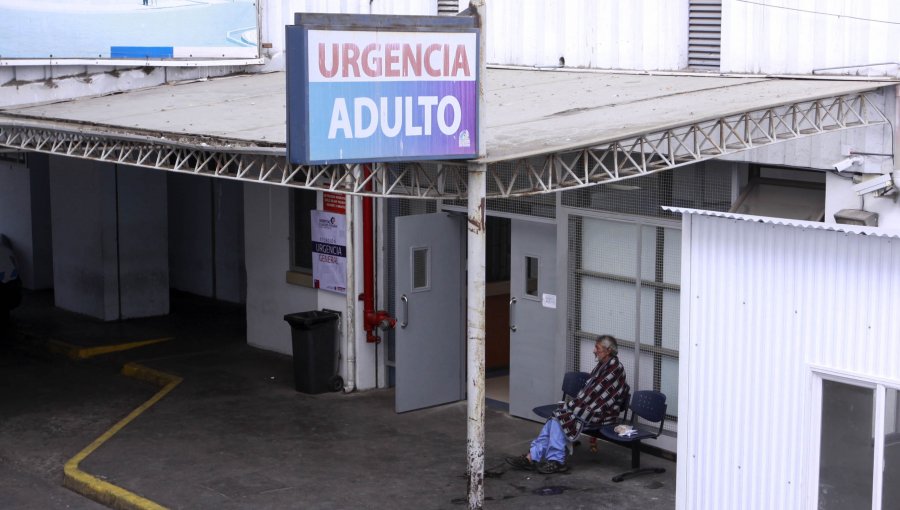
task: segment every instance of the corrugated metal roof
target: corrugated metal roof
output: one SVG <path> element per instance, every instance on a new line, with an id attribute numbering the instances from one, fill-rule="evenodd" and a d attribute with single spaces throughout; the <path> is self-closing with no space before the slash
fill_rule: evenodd
<path id="1" fill-rule="evenodd" d="M 486 78 L 486 121 L 487 163 L 591 146 L 753 110 L 816 99 L 870 91 L 893 83 L 879 82 L 670 75 L 663 76 L 550 70 L 489 69 Z M 183 135 L 201 138 L 211 147 L 241 145 L 283 148 L 286 144 L 285 73 L 271 73 L 239 76 L 163 86 L 106 96 L 77 99 L 57 103 L 0 110 L 0 123 L 25 120 L 61 123 L 131 134 L 165 138 L 168 143 Z"/>
<path id="2" fill-rule="evenodd" d="M 717 217 L 753 222 L 820 230 L 849 233 L 870 236 L 896 238 L 900 238 L 900 231 L 878 227 L 860 226 L 817 222 L 773 217 L 751 215 L 674 207 L 661 207 L 667 211 L 682 214 Z"/>

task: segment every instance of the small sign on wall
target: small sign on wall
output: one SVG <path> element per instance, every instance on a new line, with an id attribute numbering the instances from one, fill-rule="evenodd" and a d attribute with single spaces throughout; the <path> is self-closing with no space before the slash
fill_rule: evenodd
<path id="1" fill-rule="evenodd" d="M 311 213 L 313 258 L 312 263 L 314 287 L 340 293 L 346 293 L 346 224 L 344 215 L 326 211 L 313 210 Z"/>
<path id="2" fill-rule="evenodd" d="M 557 296 L 553 294 L 543 293 L 542 296 L 542 306 L 546 308 L 555 309 L 557 308 L 556 302 Z"/>
<path id="3" fill-rule="evenodd" d="M 330 212 L 343 215 L 346 213 L 346 196 L 345 194 L 329 192 L 323 192 L 323 208 L 326 212 Z"/>

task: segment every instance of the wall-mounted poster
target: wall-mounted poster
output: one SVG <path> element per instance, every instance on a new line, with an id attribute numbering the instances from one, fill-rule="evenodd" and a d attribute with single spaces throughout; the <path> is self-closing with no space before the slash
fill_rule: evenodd
<path id="1" fill-rule="evenodd" d="M 312 264 L 314 287 L 335 292 L 346 293 L 347 276 L 346 271 L 346 224 L 344 215 L 325 211 L 311 210 L 312 232 L 313 260 Z"/>
<path id="2" fill-rule="evenodd" d="M 0 61 L 8 65 L 18 65 L 20 59 L 62 59 L 187 60 L 254 59 L 259 57 L 257 2 L 252 0 L 0 0 Z"/>

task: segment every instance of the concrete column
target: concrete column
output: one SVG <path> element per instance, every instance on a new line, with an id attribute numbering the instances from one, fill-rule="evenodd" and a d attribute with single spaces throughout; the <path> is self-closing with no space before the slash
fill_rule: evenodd
<path id="1" fill-rule="evenodd" d="M 30 289 L 44 289 L 50 287 L 52 282 L 52 261 L 50 245 L 50 215 L 48 180 L 46 157 L 33 157 L 30 153 L 27 163 L 4 161 L 0 162 L 0 234 L 6 235 L 10 240 L 18 262 L 18 270 L 24 287 Z"/>
<path id="2" fill-rule="evenodd" d="M 106 320 L 162 315 L 169 313 L 169 298 L 167 208 L 165 174 L 157 171 L 53 156 L 50 160 L 50 185 L 54 283 L 56 306 Z"/>

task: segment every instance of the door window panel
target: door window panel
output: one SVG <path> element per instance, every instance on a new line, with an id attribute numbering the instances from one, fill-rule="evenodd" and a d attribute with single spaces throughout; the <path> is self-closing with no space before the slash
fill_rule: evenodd
<path id="1" fill-rule="evenodd" d="M 430 287 L 429 276 L 429 252 L 428 248 L 414 248 L 412 251 L 412 273 L 413 290 L 424 290 Z"/>
<path id="2" fill-rule="evenodd" d="M 535 257 L 526 256 L 525 271 L 526 271 L 525 280 L 525 294 L 532 297 L 538 297 L 539 277 L 539 259 Z"/>
<path id="3" fill-rule="evenodd" d="M 895 389 L 888 388 L 885 393 L 884 454 L 882 505 L 882 510 L 900 508 L 900 393 Z"/>
<path id="4" fill-rule="evenodd" d="M 874 389 L 823 379 L 819 478 L 819 510 L 863 509 L 872 507 L 873 467 Z"/>

